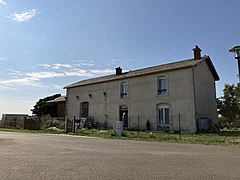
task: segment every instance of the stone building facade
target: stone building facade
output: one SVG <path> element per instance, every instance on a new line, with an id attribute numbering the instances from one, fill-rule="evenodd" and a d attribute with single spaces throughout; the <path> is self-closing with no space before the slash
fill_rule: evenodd
<path id="1" fill-rule="evenodd" d="M 127 72 L 123 72 L 120 67 L 116 68 L 116 74 L 84 80 L 83 80 L 65 87 L 67 91 L 66 95 L 67 99 L 66 106 L 66 120 L 72 121 L 74 116 L 79 119 L 81 118 L 92 117 L 101 124 L 105 124 L 109 129 L 113 126 L 117 120 L 123 121 L 124 127 L 131 129 L 137 128 L 146 129 L 146 122 L 149 121 L 151 130 L 158 130 L 179 131 L 189 133 L 195 133 L 197 130 L 198 120 L 202 118 L 212 120 L 208 122 L 214 123 L 217 117 L 216 106 L 216 100 L 215 81 L 220 80 L 209 56 L 201 57 L 201 49 L 196 46 L 194 49 L 194 58 L 142 69 Z"/>

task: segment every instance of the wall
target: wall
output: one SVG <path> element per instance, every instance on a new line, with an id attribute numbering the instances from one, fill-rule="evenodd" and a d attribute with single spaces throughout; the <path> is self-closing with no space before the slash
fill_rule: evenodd
<path id="1" fill-rule="evenodd" d="M 29 117 L 28 116 L 27 114 L 2 114 L 2 121 L 10 121 L 15 119 L 19 119 L 24 120 L 25 117 Z"/>
<path id="2" fill-rule="evenodd" d="M 89 101 L 89 116 L 93 117 L 95 121 L 103 122 L 107 121 L 108 127 L 112 127 L 116 120 L 119 120 L 119 107 L 122 105 L 127 105 L 129 113 L 129 128 L 137 128 L 138 122 L 138 114 L 140 118 L 140 128 L 145 129 L 147 120 L 149 120 L 151 125 L 151 129 L 157 129 L 157 111 L 156 113 L 157 104 L 162 103 L 168 103 L 170 108 L 171 130 L 179 130 L 178 122 L 179 120 L 179 113 L 181 118 L 181 130 L 184 132 L 195 132 L 196 129 L 195 120 L 194 97 L 193 88 L 192 68 L 188 68 L 174 71 L 131 78 L 122 80 L 112 81 L 111 82 L 95 84 L 67 89 L 67 118 L 71 121 L 75 115 L 78 119 L 80 116 L 80 103 L 84 101 Z M 165 96 L 159 96 L 157 93 L 157 78 L 162 75 L 166 75 L 169 83 L 168 85 L 169 93 Z M 128 82 L 128 99 L 120 99 L 120 84 L 123 80 Z M 107 92 L 107 97 L 103 97 L 103 92 Z M 89 94 L 93 94 L 90 99 Z M 103 115 L 107 113 L 107 117 Z"/>
<path id="3" fill-rule="evenodd" d="M 56 117 L 60 117 L 64 118 L 65 116 L 66 102 L 64 101 L 60 101 L 62 102 L 56 102 L 57 106 L 56 111 Z"/>
<path id="4" fill-rule="evenodd" d="M 8 116 L 7 115 L 8 119 L 4 121 L 0 124 L 1 127 L 8 128 L 24 129 L 39 130 L 40 128 L 40 124 L 39 120 L 32 117 L 24 117 L 20 115 L 21 116 L 15 116 L 13 119 L 12 116 Z"/>
<path id="5" fill-rule="evenodd" d="M 201 117 L 205 117 L 209 118 L 215 123 L 217 115 L 216 106 L 216 93 L 215 82 L 214 78 L 212 74 L 209 70 L 209 68 L 206 62 L 207 61 L 201 61 L 194 69 L 195 84 L 196 100 L 196 113 L 198 118 Z"/>
<path id="6" fill-rule="evenodd" d="M 170 104 L 170 108 L 172 112 L 172 126 L 173 130 L 179 130 L 179 118 L 180 120 L 181 132 L 192 133 L 196 132 L 195 115 L 194 94 L 193 79 L 192 68 L 187 68 L 189 69 L 184 69 L 171 72 L 170 71 L 169 78 L 170 85 L 169 92 L 169 98 L 168 103 Z"/>

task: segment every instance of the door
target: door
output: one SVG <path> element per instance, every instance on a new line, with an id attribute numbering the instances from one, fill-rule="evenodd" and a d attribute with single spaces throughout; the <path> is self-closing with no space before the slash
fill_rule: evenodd
<path id="1" fill-rule="evenodd" d="M 128 126 L 128 107 L 126 106 L 120 106 L 119 120 L 122 121 L 123 121 L 123 127 L 127 128 Z"/>

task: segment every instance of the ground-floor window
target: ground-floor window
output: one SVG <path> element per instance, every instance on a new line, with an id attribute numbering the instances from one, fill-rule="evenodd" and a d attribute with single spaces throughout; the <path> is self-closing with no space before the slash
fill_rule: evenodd
<path id="1" fill-rule="evenodd" d="M 89 102 L 82 102 L 80 105 L 80 117 L 87 118 L 89 113 Z"/>
<path id="2" fill-rule="evenodd" d="M 158 126 L 162 126 L 165 127 L 170 125 L 170 115 L 169 106 L 165 104 L 158 104 L 157 107 L 157 116 Z"/>

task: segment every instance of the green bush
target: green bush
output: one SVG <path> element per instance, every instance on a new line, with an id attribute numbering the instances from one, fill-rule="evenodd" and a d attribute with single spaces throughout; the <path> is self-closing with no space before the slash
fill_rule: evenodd
<path id="1" fill-rule="evenodd" d="M 65 123 L 62 121 L 55 119 L 51 119 L 53 120 L 47 120 L 45 126 L 45 128 L 54 127 L 56 127 L 60 129 L 64 129 L 64 127 Z"/>
<path id="2" fill-rule="evenodd" d="M 64 129 L 65 125 L 65 122 L 61 120 L 59 120 L 55 118 L 51 118 L 51 116 L 49 115 L 45 115 L 44 117 L 43 115 L 40 119 L 41 125 L 41 129 L 46 129 L 50 127 L 56 127 L 60 129 Z"/>

